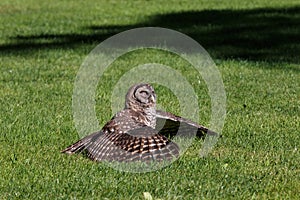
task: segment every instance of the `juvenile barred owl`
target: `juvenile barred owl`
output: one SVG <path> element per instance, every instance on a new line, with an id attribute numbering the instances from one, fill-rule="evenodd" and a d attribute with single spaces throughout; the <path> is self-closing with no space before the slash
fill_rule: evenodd
<path id="1" fill-rule="evenodd" d="M 87 156 L 91 159 L 97 161 L 157 161 L 170 160 L 179 156 L 180 150 L 177 144 L 168 139 L 165 135 L 174 136 L 180 128 L 180 134 L 183 135 L 189 136 L 192 131 L 197 132 L 197 136 L 203 136 L 203 133 L 212 134 L 217 134 L 204 127 L 193 122 L 167 112 L 156 110 L 156 95 L 152 86 L 148 84 L 136 84 L 130 88 L 126 95 L 125 104 L 125 108 L 119 112 L 99 131 L 85 137 L 63 150 L 63 153 L 71 154 L 85 150 L 87 151 Z M 160 128 L 158 124 L 163 124 Z"/>

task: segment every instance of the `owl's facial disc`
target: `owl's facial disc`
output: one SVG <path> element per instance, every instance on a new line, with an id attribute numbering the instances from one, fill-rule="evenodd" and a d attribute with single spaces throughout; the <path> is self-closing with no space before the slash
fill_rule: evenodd
<path id="1" fill-rule="evenodd" d="M 141 87 L 137 87 L 134 93 L 134 96 L 137 101 L 143 104 L 152 104 L 156 102 L 156 99 L 155 94 L 153 89 L 150 85 L 146 84 L 144 85 L 139 86 Z"/>
<path id="2" fill-rule="evenodd" d="M 139 84 L 133 85 L 128 91 L 126 95 L 125 105 L 125 109 L 126 108 L 136 109 L 137 107 L 148 108 L 155 108 L 156 104 L 156 96 L 153 87 L 149 84 L 145 83 L 141 83 Z"/>

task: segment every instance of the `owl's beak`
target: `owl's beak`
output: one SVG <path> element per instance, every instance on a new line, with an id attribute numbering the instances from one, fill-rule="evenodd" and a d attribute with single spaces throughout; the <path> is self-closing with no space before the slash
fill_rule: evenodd
<path id="1" fill-rule="evenodd" d="M 153 95 L 150 96 L 150 101 L 153 103 L 155 103 L 155 96 Z"/>

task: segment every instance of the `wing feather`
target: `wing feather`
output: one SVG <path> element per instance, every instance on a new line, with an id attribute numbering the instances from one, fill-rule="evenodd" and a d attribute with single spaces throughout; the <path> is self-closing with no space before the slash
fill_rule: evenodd
<path id="1" fill-rule="evenodd" d="M 175 115 L 171 113 L 159 110 L 157 110 L 156 112 L 157 122 L 156 130 L 160 132 L 159 133 L 163 135 L 167 135 L 171 137 L 175 136 L 177 134 L 181 136 L 185 136 L 190 137 L 197 135 L 196 136 L 201 138 L 205 136 L 205 134 L 212 136 L 219 136 L 219 134 L 211 130 L 204 126 L 198 124 L 190 120 Z"/>
<path id="2" fill-rule="evenodd" d="M 61 152 L 66 153 L 73 153 L 80 152 L 83 150 L 87 150 L 87 155 L 90 159 L 98 161 L 104 161 L 102 160 L 111 161 L 155 161 L 170 160 L 179 156 L 180 151 L 178 145 L 172 142 L 166 137 L 159 134 L 153 129 L 146 126 L 141 128 L 135 129 L 126 133 L 108 133 L 98 132 L 88 136 L 71 145 Z"/>

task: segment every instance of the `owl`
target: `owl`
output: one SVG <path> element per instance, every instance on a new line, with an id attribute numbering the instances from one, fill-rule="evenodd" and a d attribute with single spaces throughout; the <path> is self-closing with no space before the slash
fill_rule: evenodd
<path id="1" fill-rule="evenodd" d="M 117 161 L 121 162 L 142 161 L 160 161 L 176 159 L 180 154 L 180 147 L 169 138 L 175 136 L 178 132 L 184 136 L 190 137 L 196 134 L 201 137 L 205 134 L 216 135 L 218 134 L 212 131 L 207 128 L 189 120 L 164 111 L 156 110 L 156 95 L 152 85 L 145 83 L 141 83 L 132 86 L 128 91 L 125 98 L 125 108 L 113 116 L 111 120 L 107 122 L 101 130 L 85 137 L 63 150 L 62 153 L 73 154 L 79 152 L 86 151 L 88 158 L 97 161 Z"/>

